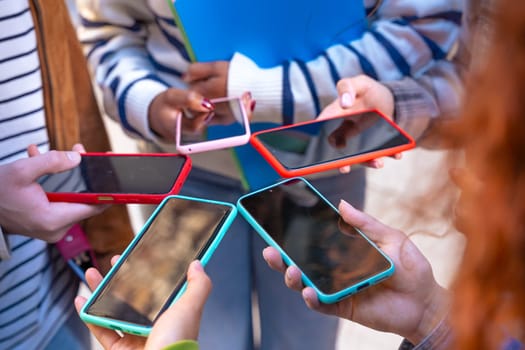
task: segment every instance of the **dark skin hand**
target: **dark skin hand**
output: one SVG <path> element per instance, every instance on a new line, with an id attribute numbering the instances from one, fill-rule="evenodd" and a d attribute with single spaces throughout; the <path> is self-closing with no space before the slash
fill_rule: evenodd
<path id="1" fill-rule="evenodd" d="M 197 116 L 194 120 L 190 121 L 188 128 L 195 127 L 203 122 L 202 121 L 209 112 L 214 110 L 213 104 L 207 99 L 197 92 L 189 90 L 170 88 L 155 97 L 151 103 L 148 110 L 148 121 L 151 129 L 165 141 L 171 143 L 175 142 L 176 121 L 178 117 L 183 110 L 191 111 L 192 115 Z"/>
<path id="2" fill-rule="evenodd" d="M 229 66 L 229 61 L 216 61 L 214 62 L 200 62 L 191 64 L 188 69 L 184 77 L 184 81 L 189 84 L 190 88 L 211 99 L 227 96 L 227 85 Z"/>
<path id="3" fill-rule="evenodd" d="M 184 109 L 181 114 L 181 126 L 183 133 L 190 135 L 194 132 L 198 134 L 209 125 L 228 125 L 234 123 L 239 116 L 234 116 L 230 108 L 230 102 L 225 103 L 221 103 L 217 100 L 211 100 L 214 105 L 213 111 L 204 113 L 200 112 L 196 112 L 188 109 Z M 250 119 L 252 115 L 253 108 L 255 105 L 255 101 L 253 100 L 250 92 L 244 92 L 240 99 L 243 106 L 247 114 L 247 118 Z"/>

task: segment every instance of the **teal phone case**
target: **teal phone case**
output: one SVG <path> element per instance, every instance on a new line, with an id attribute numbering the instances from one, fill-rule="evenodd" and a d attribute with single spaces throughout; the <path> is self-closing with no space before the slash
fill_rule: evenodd
<path id="1" fill-rule="evenodd" d="M 377 245 L 358 229 L 354 227 L 388 262 L 390 267 L 369 278 L 364 279 L 358 283 L 349 286 L 335 293 L 329 294 L 322 292 L 312 281 L 309 277 L 302 273 L 302 280 L 305 285 L 313 288 L 316 292 L 320 301 L 327 304 L 334 303 L 353 294 L 379 282 L 391 276 L 394 272 L 395 268 L 391 259 L 377 247 Z M 264 240 L 269 245 L 277 249 L 280 253 L 283 260 L 287 266 L 298 266 L 289 256 L 243 206 L 241 203 L 243 199 L 261 192 L 266 191 L 292 181 L 302 181 L 319 196 L 319 198 L 325 202 L 335 211 L 339 213 L 338 209 L 331 204 L 316 188 L 305 179 L 301 177 L 294 177 L 274 184 L 242 196 L 237 202 L 238 211 Z"/>
<path id="2" fill-rule="evenodd" d="M 215 251 L 237 215 L 237 207 L 231 203 L 217 201 L 193 197 L 189 197 L 180 195 L 172 195 L 166 197 L 159 205 L 154 212 L 146 222 L 141 230 L 135 237 L 124 251 L 121 256 L 89 298 L 81 310 L 80 317 L 85 322 L 112 329 L 132 334 L 143 336 L 148 336 L 152 327 L 122 321 L 89 314 L 85 311 L 101 291 L 125 259 L 130 253 L 155 219 L 162 208 L 169 200 L 173 198 L 210 203 L 229 207 L 231 210 L 223 221 L 219 230 L 210 243 L 200 259 L 199 259 L 204 267 L 206 265 Z M 171 305 L 177 301 L 185 291 L 188 283 L 186 281 L 183 286 L 170 304 Z"/>

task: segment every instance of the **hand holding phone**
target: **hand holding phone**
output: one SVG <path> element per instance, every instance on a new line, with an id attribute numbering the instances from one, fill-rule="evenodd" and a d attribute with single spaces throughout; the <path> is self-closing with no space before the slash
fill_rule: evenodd
<path id="1" fill-rule="evenodd" d="M 186 287 L 186 271 L 190 263 L 197 258 L 205 266 L 236 216 L 236 208 L 233 204 L 181 196 L 169 196 L 159 206 L 96 289 L 81 310 L 80 316 L 85 322 L 133 334 L 145 336 L 149 334 L 153 325 L 170 305 L 184 294 Z"/>
<path id="2" fill-rule="evenodd" d="M 214 150 L 238 146 L 243 145 L 249 142 L 250 133 L 249 117 L 246 102 L 246 94 L 239 98 L 220 98 L 211 100 L 214 106 L 214 110 L 209 112 L 196 114 L 190 111 L 184 111 L 178 115 L 177 119 L 176 136 L 176 146 L 178 151 L 184 154 L 188 154 Z"/>
<path id="3" fill-rule="evenodd" d="M 39 180 L 50 201 L 58 202 L 99 203 L 144 203 L 159 204 L 166 196 L 178 193 L 191 169 L 191 159 L 185 155 L 164 153 L 160 154 L 126 154 L 104 153 L 82 153 L 80 165 L 68 171 L 42 176 Z"/>
<path id="4" fill-rule="evenodd" d="M 182 340 L 196 340 L 199 332 L 200 322 L 201 317 L 204 306 L 212 287 L 212 283 L 199 261 L 193 261 L 190 265 L 187 272 L 188 280 L 188 285 L 186 290 L 182 297 L 178 300 L 163 313 L 153 327 L 150 334 L 147 338 L 126 333 L 118 334 L 114 330 L 102 328 L 93 328 L 90 324 L 86 324 L 93 334 L 101 344 L 103 348 L 108 349 L 112 347 L 127 346 L 131 343 L 136 344 L 140 344 L 140 348 L 150 349 L 160 349 Z M 87 271 L 85 278 L 91 290 L 95 290 L 103 279 L 102 275 L 95 269 L 91 269 Z M 75 300 L 75 308 L 79 314 L 87 299 L 79 295 Z"/>
<path id="5" fill-rule="evenodd" d="M 256 132 L 250 138 L 251 143 L 281 176 L 286 177 L 302 176 L 359 163 L 366 162 L 377 158 L 396 154 L 415 147 L 415 142 L 411 137 L 388 118 L 377 111 L 371 110 L 358 113 L 348 114 L 331 118 L 314 120 Z"/>
<path id="6" fill-rule="evenodd" d="M 49 151 L 41 154 L 35 145 L 28 146 L 29 158 L 23 158 L 10 163 L 0 165 L 0 201 L 1 205 L 0 218 L 4 232 L 16 232 L 23 235 L 52 243 L 58 241 L 72 225 L 90 217 L 101 213 L 105 210 L 105 206 L 78 204 L 51 203 L 42 187 L 36 180 L 44 175 L 71 169 L 80 163 L 80 156 L 78 152 Z"/>
<path id="7" fill-rule="evenodd" d="M 295 266 L 301 270 L 302 283 L 314 289 L 319 299 L 324 303 L 334 303 L 385 279 L 393 274 L 394 266 L 391 260 L 369 239 L 361 231 L 345 222 L 334 207 L 307 181 L 301 178 L 292 178 L 248 194 L 240 198 L 237 204 L 239 211 L 269 245 L 278 250 L 286 265 Z"/>
<path id="8" fill-rule="evenodd" d="M 447 291 L 437 283 L 434 278 L 430 264 L 406 234 L 383 224 L 364 213 L 355 209 L 345 201 L 341 201 L 338 208 L 341 216 L 344 221 L 364 232 L 394 261 L 396 266 L 395 273 L 382 283 L 352 297 L 333 304 L 325 304 L 321 302 L 313 288 L 304 286 L 301 277 L 301 271 L 295 266 L 286 267 L 279 252 L 274 247 L 267 247 L 263 252 L 264 257 L 270 267 L 275 270 L 286 274 L 285 282 L 290 289 L 300 291 L 305 302 L 309 308 L 326 314 L 338 316 L 377 330 L 397 334 L 409 339 L 414 343 L 419 343 L 420 339 L 413 338 L 414 335 L 426 336 L 438 323 L 442 321 L 449 309 L 449 297 Z"/>
<path id="9" fill-rule="evenodd" d="M 193 90 L 173 88 L 170 88 L 160 93 L 152 100 L 148 110 L 148 119 L 149 128 L 153 131 L 165 142 L 172 143 L 175 141 L 176 120 L 176 113 L 182 109 L 192 110 L 196 115 L 200 112 L 204 113 L 213 110 L 213 104 L 197 92 Z"/>

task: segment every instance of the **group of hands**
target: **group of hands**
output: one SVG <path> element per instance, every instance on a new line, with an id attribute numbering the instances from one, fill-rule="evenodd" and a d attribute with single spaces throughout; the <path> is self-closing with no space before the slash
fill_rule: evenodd
<path id="1" fill-rule="evenodd" d="M 381 283 L 333 304 L 320 304 L 314 289 L 303 286 L 300 270 L 294 266 L 286 266 L 276 248 L 268 247 L 261 254 L 272 269 L 283 273 L 285 285 L 301 293 L 305 303 L 310 308 L 319 312 L 348 319 L 374 329 L 399 334 L 417 345 L 441 321 L 448 308 L 448 292 L 435 281 L 429 262 L 404 233 L 383 224 L 342 200 L 339 205 L 340 216 L 349 224 L 359 229 L 378 245 L 394 262 L 395 272 L 392 277 Z M 49 202 L 44 191 L 37 181 L 41 176 L 71 169 L 80 163 L 80 153 L 85 152 L 81 145 L 75 145 L 70 152 L 51 151 L 41 154 L 36 146 L 28 146 L 28 157 L 0 167 L 0 176 L 2 183 L 0 190 L 0 221 L 5 232 L 14 232 L 53 243 L 61 239 L 73 224 L 100 213 L 108 206 L 70 203 Z M 120 334 L 108 329 L 89 324 L 89 329 L 106 350 L 116 346 L 128 349 L 142 348 L 158 349 L 184 339 L 197 339 L 202 310 L 213 285 L 199 261 L 193 261 L 188 270 L 188 286 L 183 296 L 161 315 L 148 338 L 126 334 Z M 165 140 L 173 140 L 176 120 L 181 110 L 186 108 L 196 112 L 208 113 L 211 106 L 203 96 L 217 97 L 226 95 L 226 84 L 213 83 L 214 78 L 226 82 L 227 63 L 215 62 L 210 64 L 202 63 L 192 65 L 185 78 L 191 90 L 169 89 L 155 98 L 149 108 L 149 122 L 152 129 Z M 318 118 L 326 118 L 366 109 L 378 109 L 389 115 L 393 115 L 394 105 L 392 94 L 385 86 L 366 76 L 359 76 L 341 80 L 337 86 L 339 97 L 324 109 Z M 103 278 L 95 268 L 86 271 L 86 280 L 91 289 L 96 288 Z M 255 102 L 247 92 L 242 98 L 248 111 L 253 111 Z M 75 301 L 75 308 L 79 311 L 87 300 L 79 295 Z M 368 162 L 369 167 L 378 168 L 384 166 L 381 158 Z M 341 172 L 348 172 L 350 168 L 342 168 Z"/>

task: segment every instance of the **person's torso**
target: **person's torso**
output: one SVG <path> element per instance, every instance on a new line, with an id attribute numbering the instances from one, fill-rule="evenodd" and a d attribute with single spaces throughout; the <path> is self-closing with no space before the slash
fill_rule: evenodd
<path id="1" fill-rule="evenodd" d="M 7 235 L 12 253 L 11 259 L 0 262 L 0 349 L 23 349 L 36 348 L 45 343 L 54 333 L 68 315 L 64 310 L 73 310 L 73 299 L 76 294 L 76 283 L 73 276 L 56 250 L 43 241 L 15 234 Z M 5 0 L 0 7 L 0 166 L 27 157 L 26 149 L 29 144 L 36 144 L 42 153 L 49 150 L 49 142 L 46 130 L 42 91 L 42 84 L 36 37 L 28 0 Z"/>

